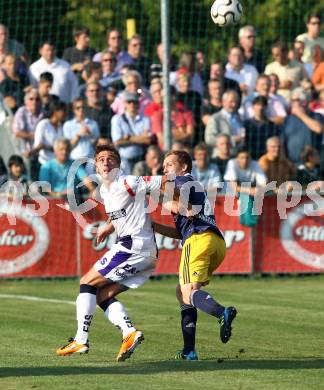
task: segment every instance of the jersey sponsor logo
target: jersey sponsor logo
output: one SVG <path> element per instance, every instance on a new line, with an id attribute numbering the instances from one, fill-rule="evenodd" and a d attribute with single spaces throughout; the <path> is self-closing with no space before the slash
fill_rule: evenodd
<path id="1" fill-rule="evenodd" d="M 118 267 L 114 272 L 116 276 L 123 279 L 129 277 L 130 275 L 134 275 L 137 272 L 136 267 L 134 267 L 128 264 L 127 264 L 122 267 Z"/>
<path id="2" fill-rule="evenodd" d="M 122 218 L 126 216 L 126 211 L 124 208 L 122 209 L 107 213 L 111 221 L 112 220 L 116 220 Z"/>
<path id="3" fill-rule="evenodd" d="M 0 207 L 0 275 L 6 275 L 18 273 L 35 264 L 42 258 L 48 249 L 50 236 L 47 224 L 44 219 L 38 216 L 31 208 L 20 205 L 16 205 L 8 208 L 8 204 L 2 204 Z M 15 219 L 15 225 L 9 225 L 10 217 Z M 8 252 L 8 247 L 12 248 Z"/>
<path id="4" fill-rule="evenodd" d="M 282 221 L 280 227 L 280 238 L 282 246 L 290 256 L 301 264 L 314 268 L 324 270 L 324 256 L 323 252 L 324 230 L 321 218 L 309 216 L 305 215 L 308 207 L 312 207 L 312 203 L 305 203 L 291 210 L 288 214 L 287 219 Z M 324 211 L 324 200 L 319 205 L 317 212 L 320 216 Z"/>

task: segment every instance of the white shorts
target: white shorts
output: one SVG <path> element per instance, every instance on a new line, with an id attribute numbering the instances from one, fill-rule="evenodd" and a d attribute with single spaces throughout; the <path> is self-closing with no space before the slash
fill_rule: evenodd
<path id="1" fill-rule="evenodd" d="M 119 243 L 112 245 L 110 250 L 105 253 L 95 264 L 93 268 L 106 278 L 114 282 L 117 282 L 130 288 L 136 288 L 142 285 L 152 274 L 155 268 L 157 259 L 152 257 L 145 257 L 140 254 L 135 253 L 127 249 Z"/>

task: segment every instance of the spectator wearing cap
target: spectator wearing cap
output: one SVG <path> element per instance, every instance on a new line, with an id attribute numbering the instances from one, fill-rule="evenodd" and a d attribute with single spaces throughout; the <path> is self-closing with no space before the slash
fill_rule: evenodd
<path id="1" fill-rule="evenodd" d="M 272 122 L 268 120 L 266 113 L 267 109 L 267 98 L 263 96 L 258 96 L 254 98 L 252 105 L 253 113 L 252 117 L 244 122 L 244 127 L 246 132 L 245 137 L 245 143 L 246 147 L 249 151 L 252 158 L 257 160 L 265 153 L 266 145 L 266 140 L 271 137 L 279 135 L 279 130 L 277 126 Z"/>
<path id="2" fill-rule="evenodd" d="M 211 159 L 211 162 L 217 165 L 218 168 L 221 175 L 221 180 L 224 180 L 223 179 L 228 161 L 232 158 L 231 147 L 231 140 L 229 135 L 225 134 L 219 134 L 216 138 L 215 147 L 216 153 L 212 154 L 216 156 L 215 157 Z"/>
<path id="3" fill-rule="evenodd" d="M 193 151 L 194 157 L 192 168 L 192 175 L 194 179 L 202 183 L 205 189 L 211 190 L 215 190 L 221 180 L 221 175 L 217 165 L 211 162 L 209 154 L 207 145 L 203 143 L 199 143 L 199 144 L 195 146 Z"/>
<path id="4" fill-rule="evenodd" d="M 81 72 L 83 71 L 85 64 L 89 63 L 94 55 L 96 51 L 90 47 L 90 31 L 87 27 L 83 26 L 75 26 L 73 29 L 73 37 L 75 42 L 75 46 L 64 49 L 63 55 L 63 59 L 70 64 L 73 72 L 79 76 L 81 76 Z"/>
<path id="5" fill-rule="evenodd" d="M 321 114 L 311 112 L 307 107 L 308 103 L 306 95 L 301 88 L 293 90 L 292 97 L 291 114 L 286 119 L 284 123 L 282 132 L 284 145 L 289 159 L 298 166 L 301 162 L 300 156 L 306 145 L 312 146 L 320 152 L 322 143 L 323 133 L 323 124 L 324 120 Z"/>
<path id="6" fill-rule="evenodd" d="M 85 93 L 86 97 L 85 102 L 85 117 L 91 119 L 96 122 L 99 128 L 100 135 L 109 139 L 111 139 L 111 119 L 113 116 L 113 112 L 112 110 L 103 99 L 103 94 L 104 92 L 99 82 L 89 82 L 86 87 L 86 91 Z"/>
<path id="7" fill-rule="evenodd" d="M 320 37 L 322 17 L 320 14 L 315 13 L 311 13 L 307 19 L 307 32 L 299 35 L 295 39 L 304 43 L 305 47 L 303 57 L 303 62 L 308 63 L 312 61 L 312 49 L 315 45 L 319 45 L 324 51 L 324 37 Z"/>
<path id="8" fill-rule="evenodd" d="M 265 74 L 269 75 L 273 73 L 277 75 L 279 79 L 280 83 L 279 85 L 278 94 L 282 95 L 288 103 L 290 103 L 291 97 L 291 91 L 295 88 L 299 86 L 301 81 L 307 77 L 306 73 L 303 66 L 295 62 L 289 61 L 288 54 L 288 49 L 286 45 L 280 42 L 276 42 L 272 47 L 272 56 L 274 61 L 268 64 L 265 69 Z"/>
<path id="9" fill-rule="evenodd" d="M 228 91 L 223 94 L 222 101 L 222 110 L 216 113 L 211 116 L 205 130 L 205 143 L 211 147 L 215 147 L 216 138 L 218 134 L 228 134 L 231 138 L 231 143 L 234 150 L 238 147 L 243 145 L 245 137 L 245 131 L 242 122 L 238 113 L 239 98 L 238 94 L 234 91 Z M 217 149 L 214 148 L 214 153 L 217 153 Z"/>
<path id="10" fill-rule="evenodd" d="M 225 76 L 225 67 L 223 63 L 221 62 L 217 62 L 210 65 L 209 80 L 216 80 L 220 82 L 222 86 L 223 91 L 225 92 L 228 90 L 233 90 L 237 92 L 241 100 L 241 90 L 238 82 L 230 78 L 226 77 Z"/>
<path id="11" fill-rule="evenodd" d="M 120 92 L 111 106 L 112 110 L 117 114 L 123 114 L 126 108 L 126 104 L 123 98 L 124 94 L 124 91 L 129 93 L 138 95 L 139 103 L 139 113 L 144 115 L 145 108 L 151 101 L 146 90 L 142 85 L 142 78 L 138 71 L 134 70 L 129 70 L 122 78 L 123 82 L 125 86 L 125 90 Z"/>
<path id="12" fill-rule="evenodd" d="M 35 130 L 38 123 L 43 118 L 43 114 L 41 108 L 40 98 L 37 90 L 31 87 L 27 91 L 25 95 L 24 100 L 25 104 L 17 110 L 14 117 L 12 126 L 13 132 L 17 141 L 17 147 L 21 156 L 29 152 L 33 147 Z M 30 176 L 34 179 L 32 172 L 34 168 L 35 163 L 34 158 L 26 159 L 26 165 Z"/>
<path id="13" fill-rule="evenodd" d="M 244 62 L 244 52 L 242 48 L 238 46 L 234 46 L 228 50 L 228 62 L 226 65 L 226 71 L 225 76 L 238 82 L 242 95 L 246 96 L 253 92 L 255 88 L 256 82 L 258 76 L 258 72 L 256 68 L 252 65 L 248 64 Z"/>
<path id="14" fill-rule="evenodd" d="M 19 74 L 18 71 L 18 63 L 16 57 L 12 54 L 7 54 L 4 59 L 2 66 L 2 80 L 0 84 L 0 92 L 4 99 L 5 104 L 14 112 L 20 107 L 22 106 L 24 99 L 24 88 L 28 85 L 27 77 Z"/>
<path id="15" fill-rule="evenodd" d="M 40 51 L 41 58 L 32 64 L 29 69 L 29 74 L 30 82 L 36 87 L 38 86 L 40 75 L 44 72 L 50 72 L 53 76 L 53 84 L 51 93 L 58 96 L 63 103 L 70 103 L 77 97 L 78 89 L 78 82 L 77 78 L 72 71 L 70 65 L 65 61 L 56 57 L 54 44 L 48 41 L 44 41 L 40 47 Z"/>
<path id="16" fill-rule="evenodd" d="M 144 114 L 149 117 L 151 118 L 156 112 L 159 112 L 163 110 L 163 87 L 161 81 L 160 81 L 156 79 L 151 82 L 150 91 L 151 97 L 152 95 L 152 101 L 145 107 Z"/>
<path id="17" fill-rule="evenodd" d="M 162 153 L 158 146 L 154 145 L 150 145 L 147 149 L 145 156 L 145 161 L 140 161 L 135 164 L 132 174 L 136 176 L 148 176 L 163 175 L 162 157 Z"/>
<path id="18" fill-rule="evenodd" d="M 116 58 L 114 53 L 106 49 L 102 52 L 101 59 L 102 73 L 102 77 L 99 82 L 105 90 L 110 86 L 113 86 L 118 84 L 121 79 L 121 78 L 120 74 L 116 71 Z"/>
<path id="19" fill-rule="evenodd" d="M 271 94 L 270 93 L 271 82 L 269 76 L 262 74 L 258 76 L 255 91 L 245 99 L 243 106 L 243 117 L 246 119 L 250 119 L 254 116 L 253 103 L 254 99 L 258 96 L 264 97 L 267 101 L 266 114 L 267 119 L 276 124 L 281 125 L 287 115 L 286 108 L 281 99 L 275 95 Z"/>
<path id="20" fill-rule="evenodd" d="M 252 65 L 256 68 L 259 73 L 263 73 L 265 65 L 263 53 L 255 47 L 256 36 L 256 32 L 254 26 L 249 25 L 242 27 L 239 31 L 239 42 L 244 52 L 244 58 L 246 64 Z"/>
<path id="21" fill-rule="evenodd" d="M 296 170 L 294 165 L 284 155 L 279 137 L 270 137 L 266 142 L 266 152 L 258 161 L 259 164 L 266 176 L 269 182 L 276 182 L 277 187 L 284 183 L 294 179 L 295 178 Z"/>
<path id="22" fill-rule="evenodd" d="M 66 116 L 66 105 L 62 102 L 55 102 L 53 101 L 50 105 L 49 114 L 49 118 L 46 118 L 39 121 L 36 127 L 35 132 L 33 149 L 25 153 L 25 157 L 29 158 L 30 157 L 38 154 L 38 160 L 41 165 L 54 157 L 53 150 L 54 142 L 59 138 L 63 136 L 62 126 Z"/>
<path id="23" fill-rule="evenodd" d="M 73 111 L 74 115 L 73 119 L 66 121 L 63 126 L 63 133 L 64 137 L 70 141 L 72 150 L 71 151 L 71 159 L 76 160 L 82 158 L 92 158 L 94 154 L 94 145 L 99 137 L 99 129 L 97 123 L 91 119 L 85 116 L 85 103 L 81 98 L 74 100 L 73 105 Z"/>
<path id="24" fill-rule="evenodd" d="M 123 97 L 126 104 L 125 114 L 118 114 L 113 117 L 111 126 L 112 132 L 112 140 L 115 146 L 118 150 L 120 154 L 122 163 L 121 168 L 128 175 L 133 169 L 135 164 L 140 161 L 144 160 L 145 147 L 152 142 L 150 121 L 149 118 L 144 116 L 139 113 L 139 99 L 138 94 L 125 91 Z"/>
<path id="25" fill-rule="evenodd" d="M 206 127 L 211 116 L 222 109 L 222 98 L 223 92 L 224 94 L 223 87 L 221 81 L 215 79 L 215 80 L 211 79 L 208 83 L 208 95 L 207 99 L 203 102 L 202 111 L 202 122 Z"/>
<path id="26" fill-rule="evenodd" d="M 27 176 L 26 172 L 26 168 L 22 157 L 18 155 L 11 155 L 8 161 L 8 166 L 9 170 L 8 174 L 2 175 L 0 177 L 0 193 L 6 193 L 8 197 L 12 198 L 16 196 L 23 196 L 27 195 L 28 191 L 28 187 L 30 183 Z M 15 182 L 13 185 L 9 182 Z M 16 186 L 19 185 L 19 187 Z"/>

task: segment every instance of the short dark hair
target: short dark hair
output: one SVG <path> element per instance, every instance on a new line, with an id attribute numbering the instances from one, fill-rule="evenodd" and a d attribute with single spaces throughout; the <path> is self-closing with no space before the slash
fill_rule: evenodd
<path id="1" fill-rule="evenodd" d="M 109 38 L 109 35 L 114 31 L 116 31 L 122 35 L 120 31 L 117 27 L 113 26 L 114 27 L 109 28 L 106 33 L 106 37 Z"/>
<path id="2" fill-rule="evenodd" d="M 301 156 L 301 160 L 303 163 L 307 163 L 309 160 L 309 158 L 314 156 L 316 152 L 316 150 L 312 147 L 310 145 L 306 145 L 301 153 L 300 158 Z"/>
<path id="3" fill-rule="evenodd" d="M 319 19 L 320 22 L 322 22 L 322 18 L 321 14 L 317 13 L 311 13 L 308 15 L 307 22 L 308 24 L 312 18 L 316 18 Z"/>
<path id="4" fill-rule="evenodd" d="M 44 81 L 48 82 L 53 83 L 54 79 L 53 74 L 49 72 L 43 72 L 42 74 L 41 72 L 40 78 L 40 82 L 43 81 Z"/>
<path id="5" fill-rule="evenodd" d="M 267 106 L 268 102 L 267 98 L 264 96 L 258 96 L 254 98 L 252 103 L 253 105 L 260 104 L 264 106 L 265 107 Z"/>
<path id="6" fill-rule="evenodd" d="M 83 34 L 90 35 L 90 31 L 88 27 L 83 26 L 79 25 L 78 25 L 74 27 L 72 31 L 73 37 L 76 38 Z"/>
<path id="7" fill-rule="evenodd" d="M 94 159 L 95 157 L 95 160 L 98 155 L 99 154 L 104 151 L 111 152 L 114 156 L 119 164 L 121 163 L 121 159 L 120 155 L 118 151 L 114 146 L 113 144 L 104 144 L 100 145 L 97 145 L 95 149 Z"/>
<path id="8" fill-rule="evenodd" d="M 187 170 L 186 168 L 187 173 L 191 173 L 192 169 L 192 160 L 190 156 L 187 152 L 183 151 L 169 151 L 165 156 L 165 158 L 169 156 L 173 155 L 177 157 L 180 164 L 183 165 L 187 165 Z"/>
<path id="9" fill-rule="evenodd" d="M 47 39 L 47 40 L 42 41 L 39 46 L 39 49 L 44 48 L 42 47 L 46 45 L 53 46 L 55 49 L 55 45 L 53 41 L 52 43 L 52 41 Z"/>
<path id="10" fill-rule="evenodd" d="M 48 118 L 50 118 L 55 112 L 60 111 L 66 111 L 67 109 L 67 105 L 63 102 L 59 100 L 57 100 L 51 99 L 49 104 L 48 113 Z"/>
<path id="11" fill-rule="evenodd" d="M 287 44 L 284 43 L 280 41 L 277 41 L 273 43 L 272 48 L 273 50 L 273 48 L 277 48 L 282 52 L 288 53 L 286 52 L 288 52 L 288 48 Z"/>
<path id="12" fill-rule="evenodd" d="M 194 153 L 198 151 L 204 151 L 208 152 L 208 148 L 206 144 L 203 142 L 201 142 L 199 143 L 195 146 L 193 151 Z"/>
<path id="13" fill-rule="evenodd" d="M 100 70 L 102 69 L 102 66 L 100 62 L 89 62 L 89 63 L 85 65 L 84 70 L 88 78 L 89 77 L 90 77 L 93 71 Z"/>
<path id="14" fill-rule="evenodd" d="M 18 155 L 11 155 L 8 161 L 8 166 L 10 169 L 13 165 L 17 165 L 23 167 L 25 170 L 25 165 L 22 157 Z"/>
<path id="15" fill-rule="evenodd" d="M 243 147 L 239 147 L 237 150 L 237 151 L 236 155 L 238 156 L 240 154 L 245 153 L 249 155 L 250 155 L 250 152 L 246 146 L 241 146 Z"/>

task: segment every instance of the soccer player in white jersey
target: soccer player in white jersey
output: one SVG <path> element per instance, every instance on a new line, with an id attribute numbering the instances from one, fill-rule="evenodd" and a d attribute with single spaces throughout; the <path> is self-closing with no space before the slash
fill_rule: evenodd
<path id="1" fill-rule="evenodd" d="M 117 361 L 123 361 L 129 357 L 140 343 L 144 340 L 143 333 L 134 327 L 123 305 L 116 299 L 116 295 L 131 288 L 136 288 L 143 284 L 150 276 L 154 270 L 157 258 L 157 250 L 150 218 L 145 209 L 146 205 L 146 195 L 155 191 L 159 193 L 163 190 L 166 182 L 166 177 L 146 177 L 124 176 L 119 169 L 120 165 L 120 157 L 118 152 L 112 145 L 101 145 L 96 148 L 95 157 L 96 169 L 103 181 L 100 191 L 110 221 L 97 231 L 97 238 L 99 242 L 115 230 L 119 240 L 94 265 L 80 280 L 80 292 L 76 300 L 77 330 L 75 337 L 66 345 L 56 350 L 59 356 L 87 353 L 89 349 L 89 343 L 88 339 L 91 322 L 96 308 L 96 298 L 108 320 L 122 331 L 123 339 L 121 347 L 117 357 Z"/>

